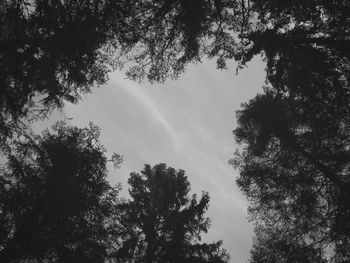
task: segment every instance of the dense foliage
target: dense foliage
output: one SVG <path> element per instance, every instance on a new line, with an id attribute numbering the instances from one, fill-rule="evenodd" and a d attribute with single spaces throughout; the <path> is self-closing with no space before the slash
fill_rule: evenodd
<path id="1" fill-rule="evenodd" d="M 240 176 L 236 182 L 251 202 L 250 215 L 257 225 L 256 229 L 257 239 L 252 251 L 251 262 L 346 262 L 350 256 L 350 205 L 350 180 L 349 176 L 350 158 L 349 146 L 350 130 L 349 51 L 348 47 L 349 33 L 347 11 L 350 7 L 346 1 L 296 1 L 289 3 L 273 1 L 259 1 L 251 7 L 258 12 L 261 28 L 248 34 L 251 41 L 242 59 L 250 60 L 252 55 L 263 51 L 267 64 L 267 76 L 268 84 L 263 93 L 243 105 L 237 114 L 238 126 L 234 131 L 237 141 L 243 144 L 243 151 L 237 154 L 233 162 L 236 167 L 240 169 Z"/>
<path id="2" fill-rule="evenodd" d="M 189 196 L 190 185 L 183 170 L 176 170 L 163 164 L 159 164 L 152 167 L 147 164 L 140 174 L 136 173 L 132 173 L 129 179 L 131 200 L 122 206 L 125 214 L 122 221 L 126 230 L 122 248 L 119 252 L 118 256 L 126 259 L 131 258 L 139 262 L 185 262 L 199 262 L 218 263 L 229 262 L 229 256 L 224 249 L 221 248 L 221 241 L 209 244 L 205 243 L 200 243 L 202 231 L 206 233 L 209 227 L 209 219 L 203 215 L 208 208 L 209 196 L 206 192 L 202 192 L 202 196 L 198 201 L 196 195 Z"/>
<path id="3" fill-rule="evenodd" d="M 264 225 L 274 226 L 277 230 L 298 240 L 302 240 L 306 247 L 313 247 L 325 252 L 334 249 L 334 253 L 339 256 L 348 256 L 350 235 L 349 177 L 349 156 L 350 120 L 348 114 L 341 114 L 336 110 L 320 111 L 316 114 L 305 109 L 298 101 L 279 96 L 268 90 L 265 94 L 259 95 L 244 106 L 238 113 L 238 128 L 234 131 L 238 142 L 246 144 L 242 154 L 236 156 L 235 163 L 240 170 L 240 177 L 237 182 L 240 187 L 252 203 L 250 210 L 254 219 L 262 221 Z"/>
<path id="4" fill-rule="evenodd" d="M 104 84 L 107 79 L 107 74 L 113 64 L 111 55 L 106 46 L 108 42 L 112 46 L 112 40 L 118 42 L 118 38 L 125 45 L 132 41 L 126 32 L 125 23 L 129 14 L 125 1 L 25 1 L 21 0 L 9 1 L 4 0 L 0 5 L 0 84 L 1 88 L 0 97 L 0 129 L 3 141 L 17 130 L 23 117 L 28 119 L 42 117 L 49 113 L 54 107 L 62 107 L 64 101 L 75 102 L 80 98 L 80 93 L 89 92 L 92 86 Z"/>
<path id="5" fill-rule="evenodd" d="M 57 123 L 52 132 L 46 131 L 41 136 L 29 137 L 17 142 L 15 146 L 7 157 L 7 164 L 2 168 L 0 176 L 0 262 L 15 262 L 23 260 L 38 260 L 42 262 L 103 262 L 114 244 L 109 241 L 109 236 L 114 233 L 118 223 L 112 219 L 116 216 L 118 201 L 117 197 L 118 187 L 111 187 L 106 178 L 107 174 L 105 150 L 98 140 L 99 130 L 96 126 L 80 129 L 66 126 L 62 123 Z"/>

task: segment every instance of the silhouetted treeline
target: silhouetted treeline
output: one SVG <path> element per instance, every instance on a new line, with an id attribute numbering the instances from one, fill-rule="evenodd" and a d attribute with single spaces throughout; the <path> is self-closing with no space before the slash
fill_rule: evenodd
<path id="1" fill-rule="evenodd" d="M 350 94 L 349 88 L 350 56 L 350 2 L 337 0 L 284 1 L 278 0 L 156 0 L 44 1 L 6 0 L 0 3 L 0 143 L 6 154 L 11 153 L 14 147 L 9 141 L 25 133 L 26 123 L 33 118 L 45 117 L 53 108 L 62 107 L 65 101 L 77 102 L 80 94 L 106 82 L 110 70 L 125 66 L 129 78 L 140 80 L 145 78 L 152 82 L 178 77 L 190 62 L 197 62 L 206 57 L 216 58 L 218 69 L 226 68 L 226 61 L 232 59 L 238 62 L 237 70 L 242 68 L 258 54 L 266 61 L 266 85 L 263 92 L 243 105 L 237 116 L 238 125 L 234 132 L 238 142 L 243 144 L 243 150 L 231 161 L 240 171 L 238 185 L 251 203 L 249 212 L 256 225 L 256 239 L 252 252 L 251 262 L 346 262 L 350 260 L 350 180 L 349 176 L 350 158 L 349 132 Z M 122 244 L 126 255 L 131 251 L 127 244 Z M 152 249 L 154 257 L 163 256 Z M 126 237 L 132 241 L 132 236 L 129 232 Z"/>
<path id="2" fill-rule="evenodd" d="M 259 30 L 251 29 L 250 40 L 243 62 L 262 51 L 266 61 L 267 83 L 264 92 L 243 105 L 237 113 L 237 127 L 234 131 L 237 142 L 243 144 L 243 150 L 231 161 L 240 171 L 240 176 L 236 182 L 251 203 L 249 210 L 252 219 L 256 225 L 256 235 L 250 262 L 348 262 L 350 258 L 350 99 L 349 82 L 350 78 L 349 47 L 350 27 L 348 14 L 350 9 L 350 3 L 346 1 L 253 1 L 252 11 L 259 15 Z"/>
<path id="3" fill-rule="evenodd" d="M 266 251 L 267 262 L 282 262 L 297 255 L 300 259 L 291 262 L 321 262 L 320 260 L 310 259 L 306 251 L 314 250 L 313 254 L 325 256 L 344 257 L 349 256 L 350 226 L 349 222 L 350 211 L 349 156 L 350 116 L 346 110 L 336 107 L 331 103 L 329 109 L 322 99 L 318 103 L 315 99 L 310 107 L 303 107 L 299 99 L 292 99 L 288 96 L 281 96 L 276 92 L 267 89 L 266 94 L 258 95 L 248 103 L 243 105 L 243 109 L 238 112 L 238 128 L 234 131 L 237 141 L 245 145 L 243 152 L 236 155 L 234 163 L 240 170 L 240 176 L 237 181 L 238 185 L 252 203 L 250 210 L 252 218 L 258 222 L 257 235 L 262 229 L 270 235 L 275 245 L 275 255 L 269 253 L 274 249 L 265 247 L 267 237 L 258 238 L 259 245 L 254 250 L 253 255 L 256 259 L 251 262 L 266 262 L 258 260 L 262 251 Z M 282 245 L 274 239 L 275 231 L 286 245 Z M 290 248 L 296 246 L 295 250 Z"/>
<path id="4" fill-rule="evenodd" d="M 199 200 L 195 195 L 189 196 L 190 185 L 183 170 L 178 171 L 163 164 L 152 167 L 147 164 L 141 174 L 132 173 L 129 180 L 131 200 L 126 200 L 118 198 L 119 186 L 111 186 L 107 179 L 107 161 L 117 161 L 121 158 L 108 159 L 104 148 L 99 141 L 99 128 L 91 124 L 88 128 L 69 127 L 63 123 L 57 123 L 53 128 L 53 132 L 45 131 L 42 135 L 17 141 L 7 159 L 7 163 L 2 168 L 0 178 L 0 262 L 92 262 L 186 262 L 228 262 L 230 258 L 219 242 L 209 244 L 200 242 L 202 232 L 207 232 L 210 220 L 204 216 L 209 204 L 209 195 L 205 191 Z"/>

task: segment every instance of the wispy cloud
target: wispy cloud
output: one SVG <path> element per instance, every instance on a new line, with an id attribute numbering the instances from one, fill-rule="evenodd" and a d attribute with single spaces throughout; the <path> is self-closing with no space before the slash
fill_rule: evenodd
<path id="1" fill-rule="evenodd" d="M 170 124 L 168 120 L 166 119 L 158 108 L 156 104 L 150 97 L 146 95 L 143 89 L 136 83 L 128 79 L 123 78 L 121 74 L 114 74 L 111 76 L 111 80 L 134 97 L 140 102 L 144 104 L 144 109 L 148 111 L 152 118 L 160 123 L 172 139 L 174 143 L 176 148 L 180 148 L 181 144 L 173 128 Z"/>

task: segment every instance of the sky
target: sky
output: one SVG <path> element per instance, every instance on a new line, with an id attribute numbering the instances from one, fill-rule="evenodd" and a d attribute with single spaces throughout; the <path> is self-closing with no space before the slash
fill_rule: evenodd
<path id="1" fill-rule="evenodd" d="M 193 193 L 200 195 L 203 190 L 208 191 L 210 195 L 209 209 L 206 215 L 211 219 L 211 226 L 203 241 L 212 241 L 223 240 L 223 246 L 230 254 L 232 263 L 247 262 L 252 242 L 252 224 L 247 221 L 247 201 L 235 184 L 238 173 L 228 162 L 237 148 L 232 132 L 235 127 L 235 111 L 239 109 L 241 103 L 246 102 L 262 90 L 265 78 L 264 63 L 257 58 L 236 75 L 235 65 L 231 65 L 228 70 L 221 71 L 216 69 L 215 61 L 205 61 L 201 64 L 191 65 L 178 80 L 169 80 L 162 84 L 139 83 L 126 79 L 123 72 L 111 72 L 109 82 L 83 97 L 83 101 L 75 105 L 66 105 L 62 112 L 56 112 L 45 125 L 38 125 L 42 128 L 57 119 L 66 119 L 70 124 L 85 128 L 91 120 L 101 128 L 101 142 L 107 148 L 110 155 L 114 152 L 124 155 L 124 162 L 119 170 L 110 169 L 109 179 L 114 183 L 121 182 L 123 187 L 122 195 L 127 196 L 127 178 L 132 171 L 140 172 L 145 164 L 165 163 L 172 168 L 185 170 Z"/>

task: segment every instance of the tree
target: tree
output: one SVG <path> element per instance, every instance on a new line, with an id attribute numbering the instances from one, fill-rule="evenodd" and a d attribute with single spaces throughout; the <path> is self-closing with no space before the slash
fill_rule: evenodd
<path id="1" fill-rule="evenodd" d="M 77 102 L 80 97 L 80 93 L 90 92 L 92 86 L 106 83 L 108 73 L 114 64 L 112 56 L 108 49 L 107 44 L 111 46 L 112 39 L 120 49 L 132 41 L 132 32 L 126 31 L 127 24 L 124 20 L 128 20 L 130 6 L 125 6 L 126 1 L 68 1 L 64 0 L 44 1 L 40 0 L 30 1 L 20 0 L 10 1 L 4 0 L 0 5 L 0 73 L 1 92 L 0 99 L 0 128 L 2 142 L 13 135 L 14 131 L 23 129 L 20 120 L 44 117 L 54 108 L 63 106 L 64 101 Z"/>
<path id="2" fill-rule="evenodd" d="M 91 124 L 88 128 L 81 129 L 67 126 L 63 123 L 57 123 L 53 128 L 52 132 L 46 131 L 40 136 L 24 138 L 16 144 L 8 155 L 6 164 L 1 171 L 0 182 L 1 195 L 0 202 L 0 262 L 16 262 L 26 260 L 35 260 L 42 262 L 104 262 L 115 245 L 109 237 L 114 235 L 118 228 L 117 215 L 118 195 L 118 187 L 112 187 L 107 180 L 107 160 L 105 149 L 98 141 L 99 135 L 99 128 Z M 114 160 L 118 159 L 116 154 Z"/>
<path id="3" fill-rule="evenodd" d="M 273 90 L 266 90 L 264 94 L 258 95 L 248 103 L 243 105 L 243 109 L 237 112 L 238 126 L 234 132 L 238 142 L 244 144 L 243 152 L 236 155 L 233 164 L 240 169 L 240 176 L 237 181 L 238 185 L 251 202 L 250 211 L 252 218 L 261 224 L 270 226 L 278 233 L 286 233 L 294 236 L 308 247 L 316 250 L 329 251 L 334 259 L 349 257 L 350 232 L 349 181 L 350 154 L 349 150 L 350 126 L 349 115 L 340 108 L 325 104 L 320 101 L 314 101 L 307 109 L 302 98 L 284 96 Z"/>
<path id="4" fill-rule="evenodd" d="M 233 163 L 240 169 L 239 186 L 251 202 L 250 213 L 253 220 L 260 224 L 269 226 L 268 230 L 277 235 L 263 236 L 252 251 L 252 262 L 258 262 L 261 253 L 271 261 L 309 262 L 322 261 L 308 258 L 308 251 L 316 251 L 323 260 L 331 258 L 336 262 L 346 261 L 349 257 L 349 194 L 349 166 L 350 162 L 349 143 L 349 57 L 348 42 L 349 30 L 346 13 L 349 9 L 349 3 L 341 1 L 293 1 L 289 3 L 270 0 L 268 1 L 253 1 L 249 9 L 253 18 L 257 17 L 256 27 L 250 27 L 249 22 L 242 33 L 242 53 L 238 57 L 243 65 L 255 55 L 263 53 L 267 64 L 266 68 L 269 85 L 264 94 L 256 96 L 238 112 L 238 126 L 234 133 L 238 142 L 244 144 L 243 152 L 237 155 Z M 293 255 L 299 254 L 292 249 L 286 254 L 282 247 L 288 242 L 290 248 L 294 246 L 302 248 L 299 253 L 305 260 L 293 259 Z M 279 239 L 277 234 L 288 232 Z"/>
<path id="5" fill-rule="evenodd" d="M 124 234 L 122 247 L 116 257 L 121 258 L 123 263 L 129 258 L 135 260 L 132 262 L 165 262 L 229 262 L 229 257 L 225 250 L 221 248 L 221 241 L 209 244 L 203 243 L 198 243 L 201 239 L 201 232 L 207 232 L 209 225 L 209 219 L 203 216 L 208 207 L 209 199 L 208 193 L 203 192 L 199 201 L 195 195 L 189 196 L 190 186 L 184 171 L 175 169 L 168 167 L 164 164 L 159 164 L 152 167 L 147 164 L 141 174 L 135 173 L 131 174 L 129 180 L 130 188 L 129 192 L 132 199 L 122 205 L 122 209 L 125 213 L 123 223 L 126 229 Z"/>

